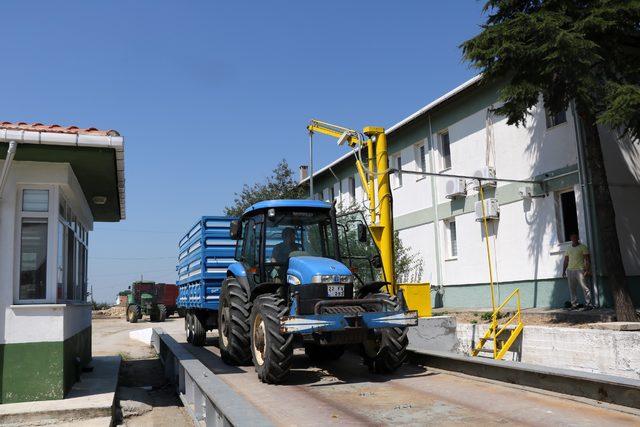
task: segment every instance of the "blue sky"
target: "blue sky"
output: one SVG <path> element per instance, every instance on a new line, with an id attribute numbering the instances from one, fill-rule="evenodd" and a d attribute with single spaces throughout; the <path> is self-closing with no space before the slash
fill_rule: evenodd
<path id="1" fill-rule="evenodd" d="M 67 1 L 4 1 L 0 34 L 3 44 L 0 120 L 50 123 L 116 129 L 125 137 L 127 220 L 120 223 L 96 223 L 90 238 L 89 280 L 97 301 L 113 301 L 117 292 L 139 277 L 166 282 L 175 282 L 175 260 L 179 236 L 201 215 L 218 215 L 243 185 L 266 177 L 281 158 L 286 158 L 294 169 L 308 162 L 306 125 L 310 117 L 357 128 L 369 125 L 390 126 L 475 74 L 462 60 L 458 44 L 479 32 L 482 3 L 477 1 L 280 1 L 123 1 L 95 2 Z M 316 168 L 344 153 L 331 139 L 317 138 Z"/>

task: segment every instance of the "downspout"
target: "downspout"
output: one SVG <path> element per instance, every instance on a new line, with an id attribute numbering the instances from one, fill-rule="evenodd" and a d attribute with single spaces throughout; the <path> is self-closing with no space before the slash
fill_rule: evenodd
<path id="1" fill-rule="evenodd" d="M 3 191 L 5 186 L 11 164 L 14 158 L 17 146 L 17 141 L 10 141 L 2 171 L 0 177 L 0 200 L 2 200 Z"/>
<path id="2" fill-rule="evenodd" d="M 436 180 L 436 176 L 430 176 L 431 191 L 432 197 L 432 206 L 434 210 L 434 228 L 436 263 L 436 275 L 437 291 L 440 295 L 444 295 L 444 289 L 442 276 L 441 253 L 441 245 L 439 229 L 438 198 Z M 429 157 L 429 165 L 432 172 L 435 172 L 435 165 L 434 156 L 435 144 L 433 140 L 433 135 L 431 123 L 431 116 L 430 113 L 428 117 L 429 127 L 429 135 L 428 140 L 430 144 Z"/>
<path id="3" fill-rule="evenodd" d="M 592 300 L 593 304 L 598 308 L 600 305 L 597 272 L 598 257 L 596 255 L 596 246 L 594 224 L 591 208 L 592 204 L 592 196 L 587 173 L 586 161 L 584 155 L 584 142 L 581 123 L 577 114 L 575 102 L 572 100 L 570 105 L 572 112 L 576 137 L 578 160 L 578 171 L 582 197 L 582 205 L 585 218 L 586 238 L 592 248 L 591 253 L 591 274 L 593 282 L 593 290 L 594 294 Z"/>

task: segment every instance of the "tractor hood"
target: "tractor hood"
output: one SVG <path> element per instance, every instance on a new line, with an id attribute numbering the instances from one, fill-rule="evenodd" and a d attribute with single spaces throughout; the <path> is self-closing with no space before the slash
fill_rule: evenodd
<path id="1" fill-rule="evenodd" d="M 312 282 L 313 276 L 320 275 L 351 275 L 351 271 L 343 264 L 333 259 L 313 256 L 296 256 L 289 259 L 288 275 L 296 276 L 302 284 L 307 284 Z"/>

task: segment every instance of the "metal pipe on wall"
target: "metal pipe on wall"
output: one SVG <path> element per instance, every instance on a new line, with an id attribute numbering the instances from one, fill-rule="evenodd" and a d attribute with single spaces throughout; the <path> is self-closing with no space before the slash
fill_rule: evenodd
<path id="1" fill-rule="evenodd" d="M 444 293 L 444 288 L 442 274 L 442 268 L 441 245 L 439 228 L 438 201 L 438 197 L 436 181 L 436 177 L 431 174 L 430 179 L 432 199 L 432 205 L 434 209 L 434 239 L 436 259 L 436 279 L 438 287 L 438 291 L 442 296 Z M 429 157 L 430 169 L 433 173 L 435 170 L 435 165 L 434 156 L 435 144 L 433 140 L 433 135 L 431 123 L 431 115 L 428 116 L 429 130 L 428 140 L 430 144 Z"/>
<path id="2" fill-rule="evenodd" d="M 17 141 L 10 141 L 2 171 L 0 175 L 0 200 L 2 200 L 3 191 L 5 186 L 11 164 L 15 155 L 17 147 Z"/>

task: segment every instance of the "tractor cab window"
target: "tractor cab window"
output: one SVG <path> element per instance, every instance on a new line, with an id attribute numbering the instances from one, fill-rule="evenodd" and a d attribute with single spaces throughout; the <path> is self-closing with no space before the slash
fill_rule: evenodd
<path id="1" fill-rule="evenodd" d="M 372 238 L 368 230 L 367 223 L 362 212 L 358 211 L 340 214 L 337 218 L 340 250 L 341 257 L 346 266 L 350 268 L 356 279 L 355 284 L 357 288 L 369 283 L 379 281 L 384 281 L 383 271 L 380 267 L 380 256 L 379 251 Z M 366 231 L 365 236 L 360 236 L 359 228 Z"/>
<path id="2" fill-rule="evenodd" d="M 331 225 L 331 219 L 328 210 L 274 210 L 267 214 L 266 225 L 265 264 L 267 271 L 268 280 L 282 279 L 290 257 L 301 256 L 313 256 L 329 258 L 336 258 L 335 242 Z"/>

